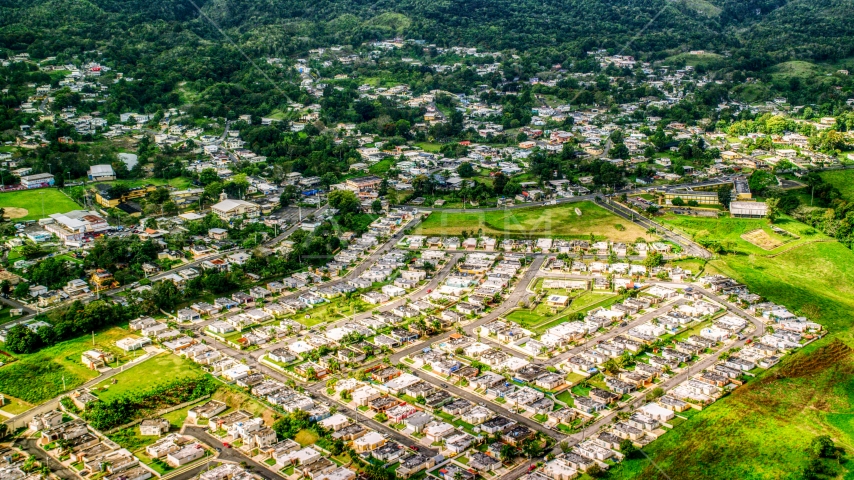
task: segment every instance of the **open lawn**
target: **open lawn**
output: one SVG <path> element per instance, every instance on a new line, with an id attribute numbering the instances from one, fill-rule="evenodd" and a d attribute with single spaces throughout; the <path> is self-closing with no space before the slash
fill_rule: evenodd
<path id="1" fill-rule="evenodd" d="M 569 306 L 552 314 L 545 301 L 533 309 L 522 308 L 514 310 L 508 314 L 506 318 L 519 324 L 524 328 L 540 333 L 567 320 L 568 317 L 576 313 L 586 311 L 593 307 L 603 306 L 610 300 L 618 298 L 616 294 L 605 292 L 596 292 L 586 291 L 580 293 L 577 297 L 573 298 Z"/>
<path id="2" fill-rule="evenodd" d="M 421 142 L 413 144 L 418 147 L 419 147 L 426 152 L 436 153 L 440 151 L 442 145 L 438 143 Z"/>
<path id="3" fill-rule="evenodd" d="M 5 402 L 0 408 L 4 412 L 8 414 L 17 415 L 24 412 L 32 407 L 32 405 L 19 399 L 7 395 L 3 395 L 5 396 Z"/>
<path id="4" fill-rule="evenodd" d="M 315 444 L 319 437 L 313 432 L 309 430 L 301 430 L 295 435 L 294 440 L 299 444 L 304 447 L 310 445 Z"/>
<path id="5" fill-rule="evenodd" d="M 0 393 L 4 393 L 33 404 L 37 404 L 54 397 L 65 391 L 73 389 L 89 380 L 98 376 L 98 372 L 87 368 L 81 362 L 81 355 L 84 351 L 93 348 L 92 335 L 85 335 L 75 339 L 64 341 L 35 353 L 14 356 L 19 360 L 0 368 Z M 115 345 L 116 341 L 127 336 L 131 332 L 119 327 L 113 327 L 95 334 L 94 347 L 110 351 L 117 355 L 120 363 L 128 359 Z"/>
<path id="6" fill-rule="evenodd" d="M 64 213 L 81 207 L 59 190 L 51 188 L 38 189 L 0 193 L 0 208 L 6 208 L 5 216 L 14 220 L 36 220 L 55 213 Z"/>
<path id="7" fill-rule="evenodd" d="M 586 201 L 561 205 L 510 209 L 498 211 L 454 213 L 450 212 L 434 212 L 416 228 L 416 233 L 424 235 L 458 235 L 465 231 L 475 233 L 480 229 L 483 235 L 494 236 L 500 238 L 533 238 L 542 237 L 565 238 L 589 238 L 591 234 L 599 238 L 606 238 L 616 241 L 634 241 L 639 237 L 645 237 L 646 233 L 643 229 L 628 221 L 614 215 L 591 202 Z M 582 215 L 576 215 L 576 208 L 580 211 Z"/>
<path id="8" fill-rule="evenodd" d="M 693 412 L 688 420 L 643 449 L 656 466 L 644 457 L 629 460 L 611 471 L 610 478 L 639 478 L 643 479 L 676 478 L 708 479 L 727 478 L 801 478 L 799 473 L 809 460 L 808 445 L 815 436 L 829 434 L 839 446 L 850 452 L 854 449 L 854 433 L 851 420 L 854 416 L 854 361 L 849 346 L 854 344 L 852 308 L 854 310 L 854 252 L 835 242 L 805 245 L 773 258 L 753 254 L 726 255 L 709 263 L 706 270 L 710 273 L 721 272 L 747 284 L 752 291 L 822 324 L 830 330 L 828 336 L 785 358 L 781 365 L 759 374 L 757 378 L 700 412 Z M 843 478 L 851 478 L 853 468 L 843 463 L 848 472 Z"/>
<path id="9" fill-rule="evenodd" d="M 344 297 L 339 297 L 327 302 L 325 302 L 313 308 L 305 310 L 286 318 L 290 318 L 309 327 L 312 327 L 321 323 L 326 323 L 338 320 L 352 315 L 371 310 L 373 306 L 358 299 L 353 299 L 349 301 Z"/>
<path id="10" fill-rule="evenodd" d="M 190 378 L 199 376 L 203 374 L 200 368 L 194 363 L 172 354 L 163 353 L 131 367 L 94 387 L 93 391 L 102 401 L 108 401 L 126 395 L 127 393 L 144 391 L 156 384 L 183 377 Z"/>
<path id="11" fill-rule="evenodd" d="M 839 190 L 843 198 L 849 201 L 854 201 L 854 170 L 838 170 L 834 171 L 824 171 L 819 174 L 824 181 L 831 184 Z M 808 188 L 804 192 L 809 195 Z"/>
<path id="12" fill-rule="evenodd" d="M 394 166 L 395 160 L 391 158 L 386 158 L 372 165 L 368 169 L 369 173 L 376 175 L 381 175 L 385 174 L 388 170 Z"/>
<path id="13" fill-rule="evenodd" d="M 248 412 L 255 416 L 262 416 L 267 424 L 271 425 L 274 420 L 274 414 L 273 410 L 238 389 L 237 387 L 223 386 L 216 391 L 210 398 L 224 402 L 230 408 L 226 412 L 234 410 L 243 410 Z"/>

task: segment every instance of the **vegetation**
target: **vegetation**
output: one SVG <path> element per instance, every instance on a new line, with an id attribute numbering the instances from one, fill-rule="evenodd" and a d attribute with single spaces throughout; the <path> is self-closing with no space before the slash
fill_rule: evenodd
<path id="1" fill-rule="evenodd" d="M 55 213 L 64 213 L 81 207 L 58 189 L 38 189 L 0 193 L 0 208 L 8 209 L 12 207 L 26 211 L 15 211 L 9 210 L 5 215 L 12 216 L 13 220 L 36 220 Z"/>
<path id="2" fill-rule="evenodd" d="M 135 365 L 112 377 L 108 380 L 97 385 L 93 389 L 94 393 L 103 401 L 108 401 L 119 398 L 137 391 L 143 391 L 165 379 L 180 380 L 178 379 L 192 380 L 204 374 L 194 363 L 175 355 L 161 354 Z"/>
<path id="3" fill-rule="evenodd" d="M 481 235 L 502 238 L 529 238 L 548 237 L 571 238 L 588 238 L 592 235 L 609 238 L 614 241 L 633 241 L 647 234 L 643 229 L 620 218 L 590 202 L 579 202 L 565 205 L 481 212 L 475 211 L 463 213 L 434 212 L 415 229 L 415 233 L 426 235 L 460 235 L 465 231 L 472 235 Z M 580 216 L 575 213 L 576 208 L 582 212 Z M 617 224 L 625 226 L 622 230 L 617 228 Z"/>
<path id="4" fill-rule="evenodd" d="M 12 353 L 33 353 L 46 346 L 51 346 L 63 340 L 77 337 L 130 319 L 135 316 L 132 309 L 98 300 L 85 305 L 80 301 L 76 301 L 67 308 L 54 316 L 52 325 L 40 327 L 34 332 L 26 326 L 19 324 L 11 328 L 7 336 L 5 345 Z M 45 314 L 37 317 L 42 320 L 49 319 Z"/>
<path id="5" fill-rule="evenodd" d="M 90 334 L 62 341 L 33 353 L 15 355 L 13 361 L 0 368 L 0 392 L 33 404 L 38 404 L 59 394 L 77 387 L 98 375 L 97 371 L 86 368 L 80 361 L 82 352 L 94 348 L 112 352 L 123 363 L 128 357 L 123 356 L 124 352 L 115 347 L 116 341 L 127 336 L 130 332 L 120 327 L 112 327 L 95 333 L 94 338 Z"/>
<path id="6" fill-rule="evenodd" d="M 144 390 L 138 389 L 127 392 L 110 400 L 95 402 L 83 413 L 83 417 L 95 428 L 101 430 L 107 430 L 154 413 L 159 409 L 175 405 L 212 394 L 217 388 L 217 381 L 211 376 L 200 376 L 193 378 L 180 378 L 156 385 Z"/>

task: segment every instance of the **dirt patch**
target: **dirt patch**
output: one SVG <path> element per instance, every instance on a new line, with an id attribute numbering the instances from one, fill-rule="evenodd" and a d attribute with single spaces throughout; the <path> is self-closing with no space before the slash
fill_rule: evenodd
<path id="1" fill-rule="evenodd" d="M 5 207 L 3 216 L 8 219 L 14 219 L 26 217 L 29 213 L 27 209 L 22 208 L 18 207 Z"/>
<path id="2" fill-rule="evenodd" d="M 740 235 L 742 239 L 756 246 L 765 250 L 772 250 L 781 246 L 785 243 L 783 242 L 772 238 L 768 233 L 761 229 L 757 229 Z"/>

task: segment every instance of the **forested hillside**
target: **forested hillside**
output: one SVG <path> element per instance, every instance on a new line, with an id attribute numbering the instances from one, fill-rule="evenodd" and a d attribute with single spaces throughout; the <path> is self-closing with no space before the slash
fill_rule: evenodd
<path id="1" fill-rule="evenodd" d="M 491 49 L 554 50 L 553 55 L 579 56 L 589 49 L 607 48 L 648 59 L 662 58 L 685 48 L 700 48 L 733 51 L 733 60 L 746 59 L 755 68 L 793 58 L 822 60 L 847 57 L 854 46 L 854 27 L 846 19 L 852 3 L 847 0 L 823 0 L 816 2 L 788 2 L 784 0 L 684 0 L 676 3 L 663 0 L 561 0 L 545 2 L 526 0 L 376 0 L 167 0 L 155 2 L 139 0 L 5 0 L 0 3 L 0 47 L 33 52 L 52 51 L 59 45 L 74 49 L 89 49 L 102 42 L 117 44 L 151 42 L 144 54 L 156 54 L 160 49 L 180 46 L 185 53 L 192 54 L 199 40 L 223 41 L 226 32 L 234 42 L 257 54 L 287 55 L 330 44 L 353 44 L 397 34 L 423 39 L 442 46 L 463 44 Z"/>

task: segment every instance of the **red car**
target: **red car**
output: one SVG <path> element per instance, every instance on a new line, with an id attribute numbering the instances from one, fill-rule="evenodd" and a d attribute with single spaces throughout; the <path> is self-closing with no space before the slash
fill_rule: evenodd
<path id="1" fill-rule="evenodd" d="M 536 465 L 530 465 L 528 470 L 529 472 L 534 470 L 536 469 Z"/>
<path id="2" fill-rule="evenodd" d="M 231 448 L 231 445 L 229 443 L 225 442 L 223 442 L 223 447 L 226 448 Z"/>

